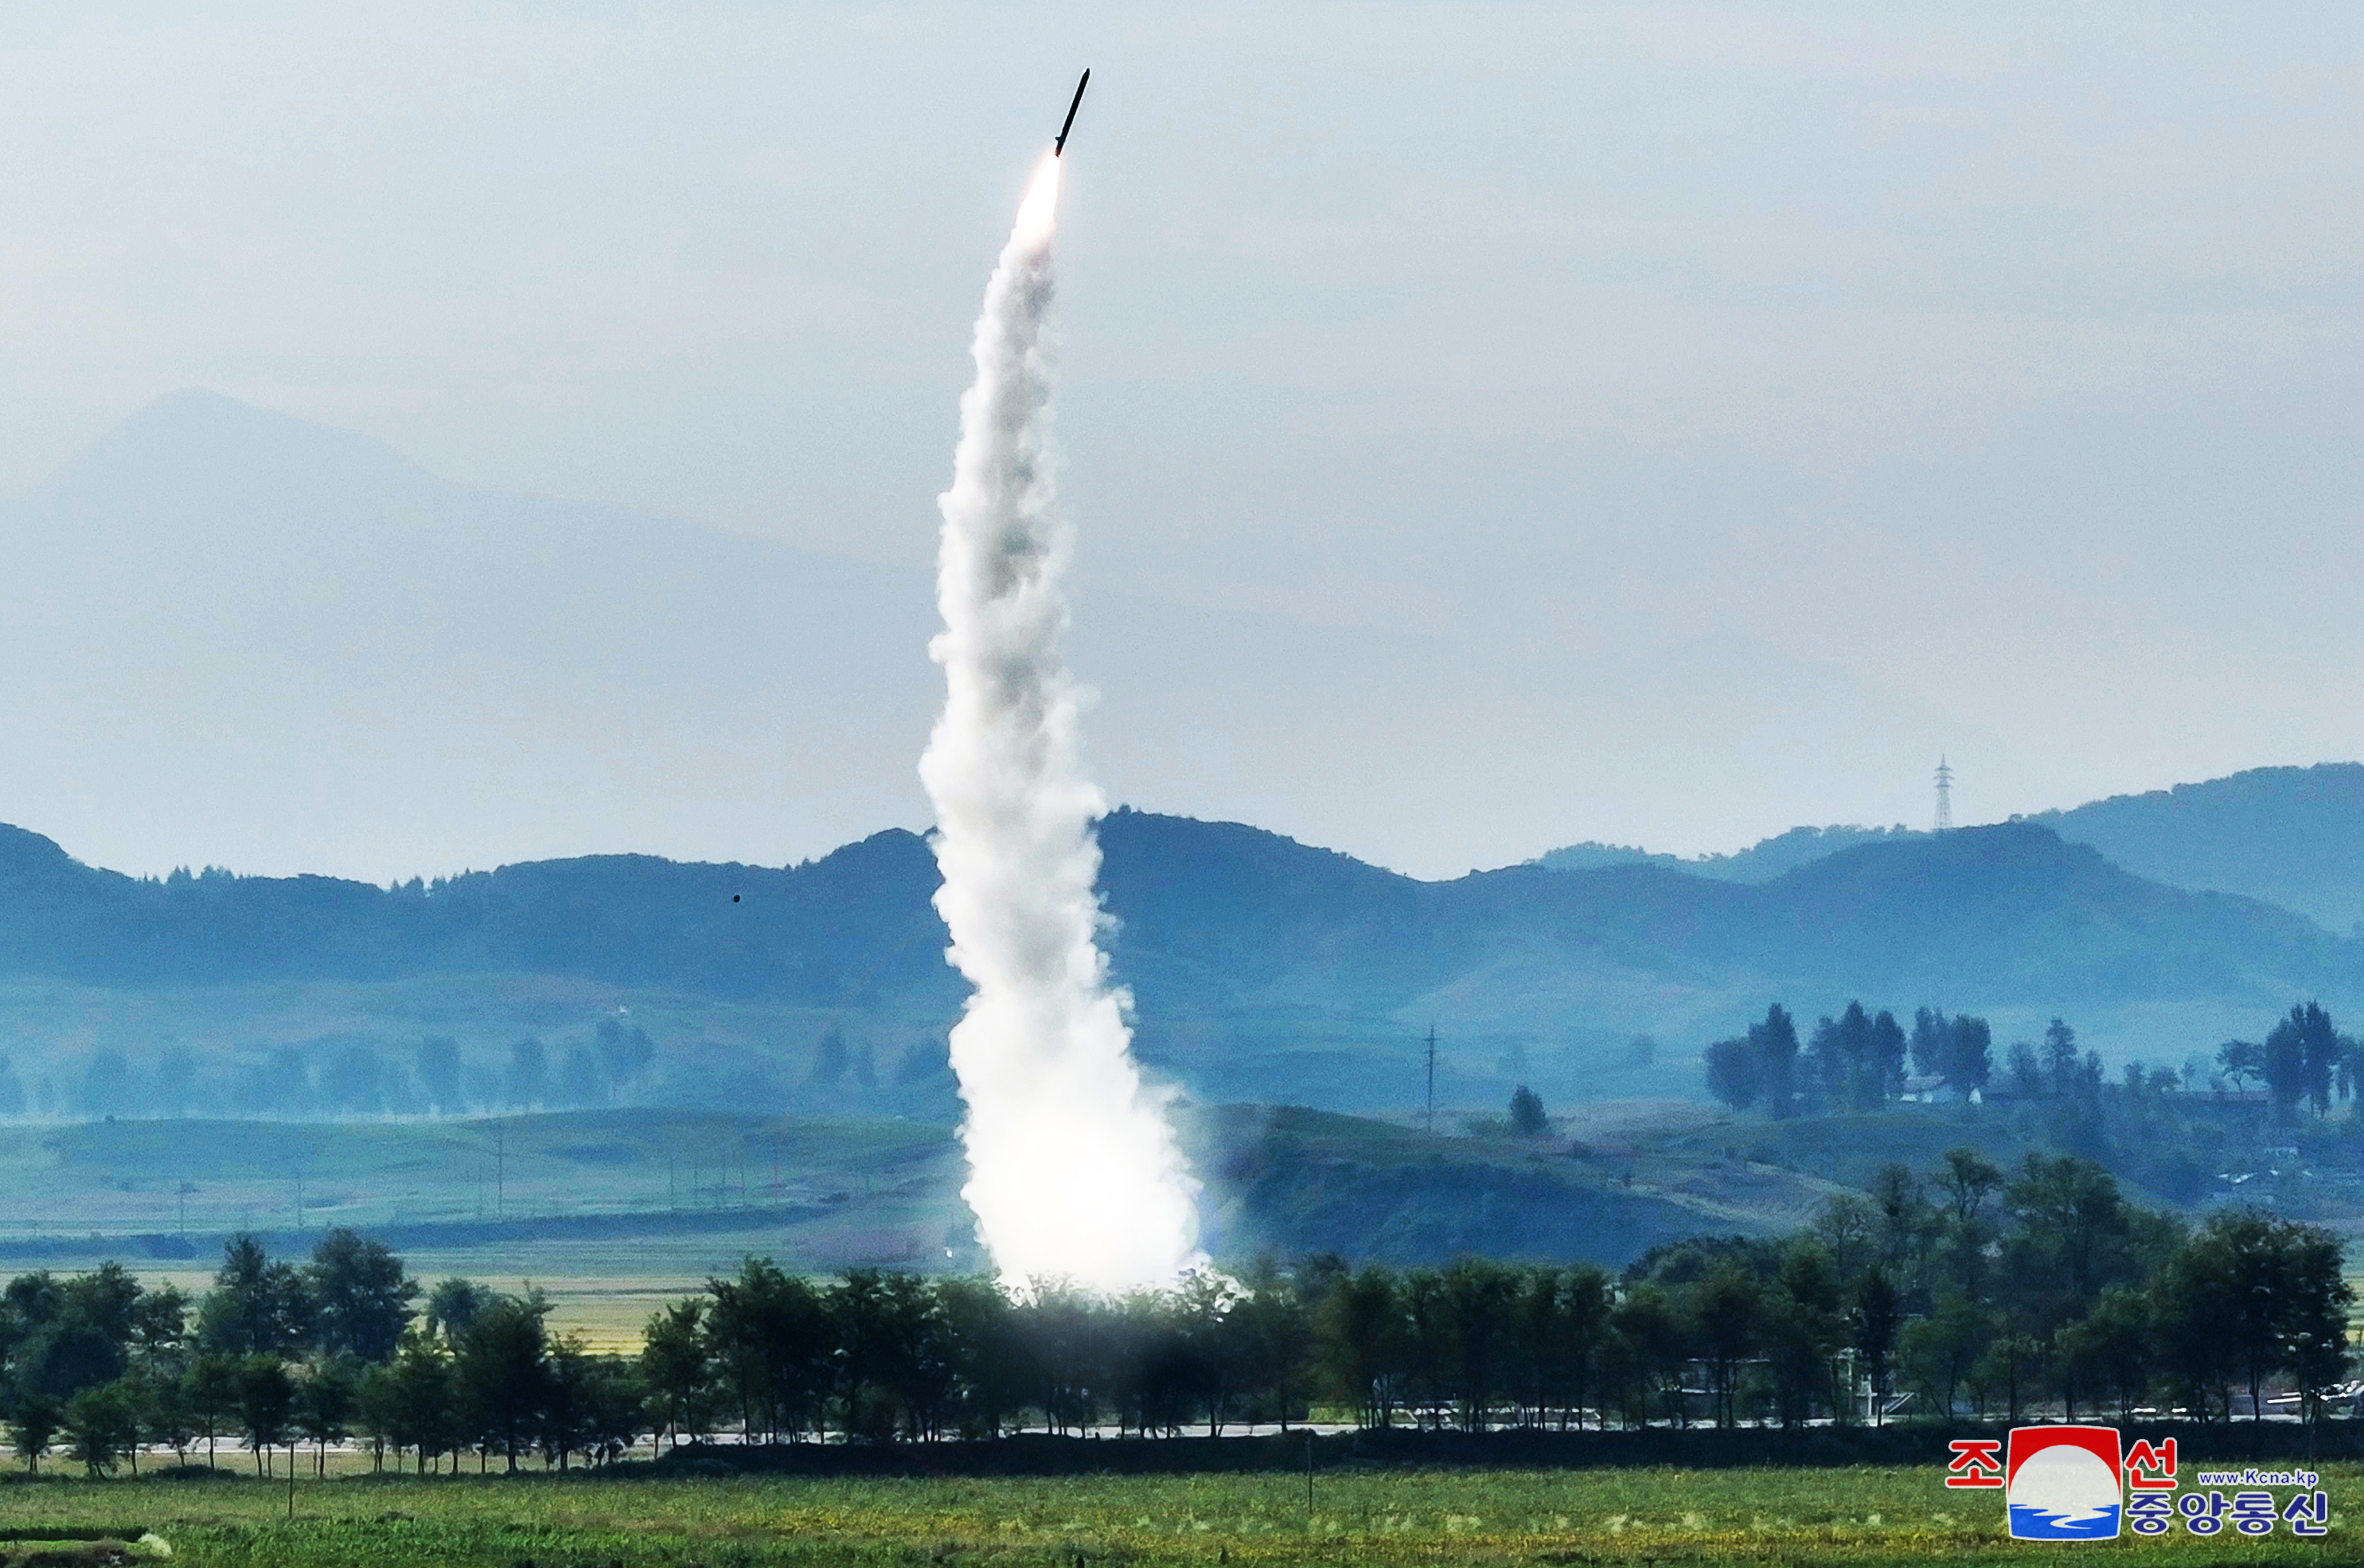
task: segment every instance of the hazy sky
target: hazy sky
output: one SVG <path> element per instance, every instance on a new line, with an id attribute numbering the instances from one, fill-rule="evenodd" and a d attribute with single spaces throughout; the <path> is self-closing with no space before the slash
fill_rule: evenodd
<path id="1" fill-rule="evenodd" d="M 1586 838 L 1726 849 L 1801 820 L 1925 821 L 1935 751 L 1951 753 L 1969 820 L 2236 770 L 2364 754 L 2364 558 L 2356 548 L 2364 361 L 2364 14 L 2353 6 L 1424 6 L 115 5 L 0 3 L 0 495 L 22 493 L 150 398 L 190 385 L 380 437 L 449 478 L 673 516 L 885 566 L 927 564 L 978 293 L 1024 180 L 1084 64 L 1096 72 L 1072 142 L 1061 247 L 1067 376 L 1061 408 L 1086 590 L 1397 640 L 1468 776 L 1548 765 L 1565 821 L 1521 820 L 1500 844 L 1443 831 L 1460 784 L 1426 810 L 1352 815 L 1358 784 L 1277 747 L 1171 784 L 1143 766 L 1113 783 L 1140 804 L 1240 815 L 1422 872 Z M 1532 731 L 1612 707 L 1622 717 L 1538 753 Z"/>

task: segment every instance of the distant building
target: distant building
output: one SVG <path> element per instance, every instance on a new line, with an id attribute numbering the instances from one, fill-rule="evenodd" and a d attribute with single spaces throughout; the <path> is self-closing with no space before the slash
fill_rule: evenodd
<path id="1" fill-rule="evenodd" d="M 1967 1092 L 1952 1084 L 1941 1074 L 1921 1074 L 1909 1076 L 1902 1080 L 1899 1097 L 1901 1101 L 1912 1103 L 1952 1105 L 1979 1102 L 1978 1091 L 1974 1088 Z"/>

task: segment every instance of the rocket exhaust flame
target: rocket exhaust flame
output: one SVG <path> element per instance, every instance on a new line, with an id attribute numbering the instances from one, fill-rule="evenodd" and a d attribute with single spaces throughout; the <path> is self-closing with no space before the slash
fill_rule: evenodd
<path id="1" fill-rule="evenodd" d="M 953 937 L 948 956 L 974 988 L 949 1042 L 966 1111 L 962 1131 L 971 1174 L 963 1191 L 1004 1284 L 1025 1291 L 1063 1281 L 1104 1293 L 1169 1284 L 1205 1260 L 1197 1251 L 1196 1191 L 1166 1117 L 1170 1094 L 1144 1084 L 1130 1051 L 1129 995 L 1111 984 L 1098 939 L 1105 919 L 1094 890 L 1101 859 L 1092 823 L 1106 808 L 1078 757 L 1076 693 L 1058 649 L 1069 616 L 1060 582 L 1072 554 L 1072 530 L 1055 506 L 1052 431 L 1051 252 L 1061 163 L 1044 157 L 992 275 L 974 338 L 976 379 L 963 398 L 953 486 L 942 495 L 938 595 L 944 626 L 930 650 L 947 675 L 947 699 L 920 767 L 938 819 L 933 845 L 943 883 L 934 901 Z"/>

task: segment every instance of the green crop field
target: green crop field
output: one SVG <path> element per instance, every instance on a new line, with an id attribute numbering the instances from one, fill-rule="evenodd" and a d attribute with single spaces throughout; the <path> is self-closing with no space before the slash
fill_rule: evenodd
<path id="1" fill-rule="evenodd" d="M 236 1563 L 259 1568 L 407 1564 L 669 1565 L 852 1563 L 1143 1564 L 1187 1563 L 1906 1563 L 1966 1559 L 1996 1563 L 2057 1562 L 2062 1547 L 2008 1541 L 1996 1493 L 1947 1493 L 1934 1468 L 1819 1470 L 1322 1471 L 1309 1508 L 1304 1477 L 1291 1474 L 942 1480 L 674 1479 L 551 1475 L 426 1480 L 361 1476 L 295 1485 L 269 1482 L 47 1480 L 0 1486 L 0 1528 L 21 1562 L 42 1532 L 161 1537 L 176 1564 Z M 2338 1506 L 2354 1498 L 2364 1470 L 2341 1465 L 2325 1472 L 2336 1509 L 2329 1537 L 2195 1540 L 2180 1533 L 2091 1548 L 2116 1561 L 2202 1563 L 2352 1562 L 2355 1546 Z"/>

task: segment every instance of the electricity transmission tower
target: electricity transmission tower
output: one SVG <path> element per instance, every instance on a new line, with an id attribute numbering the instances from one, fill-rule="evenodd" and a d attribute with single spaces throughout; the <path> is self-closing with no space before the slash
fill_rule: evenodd
<path id="1" fill-rule="evenodd" d="M 1935 773 L 1935 831 L 1941 834 L 1951 829 L 1953 825 L 1950 806 L 1950 792 L 1952 782 L 1952 772 L 1942 755 Z"/>
<path id="2" fill-rule="evenodd" d="M 1424 1130 L 1433 1137 L 1433 1127 L 1434 1090 L 1437 1042 L 1435 1027 L 1432 1024 L 1426 1039 L 1425 1054 L 1426 1085 L 1426 1101 L 1424 1116 Z"/>

